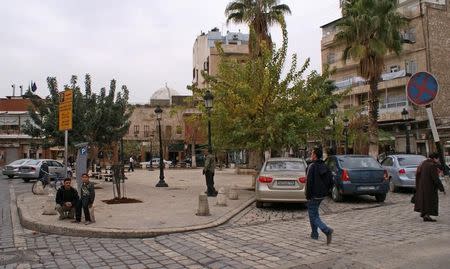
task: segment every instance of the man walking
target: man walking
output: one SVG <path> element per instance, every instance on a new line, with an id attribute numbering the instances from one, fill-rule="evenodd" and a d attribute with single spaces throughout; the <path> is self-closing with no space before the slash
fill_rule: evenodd
<path id="1" fill-rule="evenodd" d="M 134 171 L 134 161 L 133 156 L 130 156 L 129 161 L 129 165 L 128 172 L 130 172 L 130 169 L 133 173 Z"/>
<path id="2" fill-rule="evenodd" d="M 76 209 L 76 219 L 74 222 L 78 223 L 81 222 L 81 212 L 83 208 L 83 210 L 85 218 L 85 224 L 87 225 L 91 224 L 91 218 L 89 210 L 92 206 L 95 199 L 95 195 L 94 184 L 90 182 L 89 183 L 89 178 L 88 174 L 84 173 L 83 175 L 82 173 L 82 184 L 81 189 L 80 198 L 78 201 Z"/>
<path id="3" fill-rule="evenodd" d="M 207 188 L 206 194 L 213 197 L 217 196 L 218 192 L 215 190 L 214 185 L 215 162 L 215 157 L 209 149 L 206 149 L 205 152 L 206 157 L 205 161 L 205 165 L 203 169 L 203 174 L 205 175 Z"/>
<path id="4" fill-rule="evenodd" d="M 56 195 L 56 206 L 55 208 L 59 214 L 59 219 L 62 220 L 66 218 L 74 219 L 75 213 L 75 208 L 77 204 L 79 198 L 78 193 L 71 185 L 71 178 L 64 178 L 64 185 L 59 188 Z"/>
<path id="5" fill-rule="evenodd" d="M 323 160 L 321 160 L 323 154 L 321 148 L 314 148 L 311 153 L 311 159 L 312 163 L 308 166 L 307 173 L 306 196 L 308 202 L 307 207 L 312 231 L 311 234 L 311 238 L 317 240 L 319 236 L 318 229 L 320 229 L 326 236 L 328 246 L 332 240 L 333 229 L 329 228 L 326 224 L 321 221 L 319 214 L 319 208 L 322 201 L 328 194 L 332 186 L 332 176 L 331 172 L 325 164 Z"/>

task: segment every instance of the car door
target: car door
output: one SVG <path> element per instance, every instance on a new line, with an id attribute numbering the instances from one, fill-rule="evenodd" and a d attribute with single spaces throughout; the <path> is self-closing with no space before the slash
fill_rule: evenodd
<path id="1" fill-rule="evenodd" d="M 55 168 L 55 174 L 58 174 L 60 176 L 64 176 L 65 174 L 65 168 L 63 164 L 57 161 L 53 161 L 53 164 Z"/>
<path id="2" fill-rule="evenodd" d="M 395 181 L 399 178 L 398 177 L 397 171 L 395 167 L 395 163 L 393 157 L 388 157 L 384 159 L 381 164 L 384 169 L 388 172 L 388 176 Z"/>

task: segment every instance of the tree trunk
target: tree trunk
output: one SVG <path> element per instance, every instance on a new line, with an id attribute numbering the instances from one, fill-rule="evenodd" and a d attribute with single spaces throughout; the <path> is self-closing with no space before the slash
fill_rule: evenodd
<path id="1" fill-rule="evenodd" d="M 369 104 L 368 105 L 368 115 L 369 117 L 368 122 L 369 144 L 369 153 L 372 157 L 377 158 L 378 154 L 378 106 L 379 102 L 378 97 L 378 79 L 370 79 L 370 87 L 368 99 Z"/>

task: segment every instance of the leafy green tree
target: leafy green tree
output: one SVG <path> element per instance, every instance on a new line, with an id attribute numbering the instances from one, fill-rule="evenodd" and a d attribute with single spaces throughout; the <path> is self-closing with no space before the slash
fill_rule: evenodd
<path id="1" fill-rule="evenodd" d="M 252 58 L 243 63 L 227 56 L 222 53 L 218 74 L 213 77 L 205 75 L 214 96 L 214 108 L 211 116 L 212 124 L 213 143 L 215 150 L 226 149 L 245 149 L 257 151 L 262 156 L 264 151 L 293 147 L 304 145 L 309 137 L 313 137 L 320 134 L 324 127 L 329 121 L 326 116 L 331 103 L 338 97 L 331 94 L 328 70 L 321 75 L 315 71 L 305 77 L 305 72 L 309 65 L 309 59 L 297 70 L 297 55 L 292 56 L 292 61 L 286 75 L 284 75 L 287 46 L 287 31 L 283 24 L 283 42 L 280 50 L 270 51 L 264 48 L 260 57 Z M 203 95 L 204 91 L 197 89 L 194 94 Z M 198 109 L 205 111 L 202 103 Z"/>
<path id="2" fill-rule="evenodd" d="M 291 11 L 288 5 L 283 4 L 279 4 L 280 0 L 234 0 L 228 4 L 225 10 L 225 14 L 227 18 L 227 22 L 244 23 L 248 24 L 250 28 L 250 45 L 249 47 L 251 55 L 258 56 L 262 53 L 260 46 L 261 44 L 265 44 L 267 48 L 272 49 L 272 40 L 269 31 L 269 27 L 275 24 L 284 25 L 284 14 L 291 14 Z"/>
<path id="3" fill-rule="evenodd" d="M 350 58 L 359 62 L 358 69 L 358 74 L 368 80 L 370 86 L 368 102 L 369 122 L 369 154 L 373 156 L 378 156 L 378 107 L 379 103 L 378 94 L 378 86 L 384 66 L 384 61 L 386 56 L 389 52 L 393 52 L 398 55 L 402 48 L 400 30 L 406 23 L 405 19 L 397 12 L 397 0 L 351 0 L 345 2 L 343 8 L 343 13 L 344 17 L 337 23 L 338 31 L 339 31 L 335 37 L 336 42 L 345 46 L 343 57 L 344 61 Z"/>

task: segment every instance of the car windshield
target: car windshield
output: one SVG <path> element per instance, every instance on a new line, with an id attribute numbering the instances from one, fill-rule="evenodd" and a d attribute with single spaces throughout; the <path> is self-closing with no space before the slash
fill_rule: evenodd
<path id="1" fill-rule="evenodd" d="M 380 168 L 381 166 L 376 160 L 371 157 L 342 157 L 338 159 L 342 167 L 348 169 L 369 168 Z"/>
<path id="2" fill-rule="evenodd" d="M 14 161 L 9 164 L 11 165 L 20 165 L 25 163 L 29 160 L 24 159 L 21 159 Z"/>
<path id="3" fill-rule="evenodd" d="M 265 171 L 305 171 L 306 168 L 304 163 L 299 161 L 270 161 L 266 163 Z"/>
<path id="4" fill-rule="evenodd" d="M 27 165 L 36 165 L 40 163 L 42 161 L 38 160 L 29 160 L 31 161 L 27 162 Z"/>
<path id="5" fill-rule="evenodd" d="M 407 156 L 405 157 L 398 157 L 398 161 L 400 166 L 404 167 L 411 166 L 419 166 L 426 158 L 423 156 Z"/>

